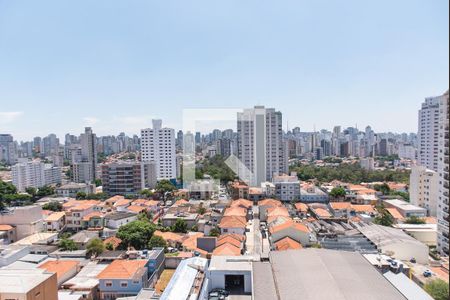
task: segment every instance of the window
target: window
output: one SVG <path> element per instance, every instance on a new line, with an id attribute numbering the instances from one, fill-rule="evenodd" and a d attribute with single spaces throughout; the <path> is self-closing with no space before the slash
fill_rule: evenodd
<path id="1" fill-rule="evenodd" d="M 105 282 L 105 286 L 108 287 L 112 287 L 112 282 L 108 281 L 109 282 Z"/>
<path id="2" fill-rule="evenodd" d="M 126 282 L 121 282 L 120 285 L 123 289 L 124 288 L 128 287 L 128 283 Z"/>

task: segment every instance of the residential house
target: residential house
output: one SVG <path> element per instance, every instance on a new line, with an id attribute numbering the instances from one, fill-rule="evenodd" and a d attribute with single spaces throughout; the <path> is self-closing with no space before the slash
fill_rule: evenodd
<path id="1" fill-rule="evenodd" d="M 311 237 L 311 233 L 308 227 L 304 224 L 291 221 L 286 221 L 278 225 L 272 226 L 269 228 L 270 238 L 272 245 L 277 242 L 287 237 L 288 237 L 304 246 L 310 245 Z"/>
<path id="2" fill-rule="evenodd" d="M 46 229 L 48 231 L 52 231 L 59 232 L 64 231 L 64 230 L 66 226 L 66 213 L 64 212 L 54 212 L 46 217 L 44 220 Z"/>
<path id="3" fill-rule="evenodd" d="M 148 260 L 115 260 L 110 264 L 97 276 L 99 280 L 100 300 L 112 300 L 121 297 L 125 297 L 136 296 L 142 288 L 148 287 Z"/>
<path id="4" fill-rule="evenodd" d="M 105 221 L 104 222 L 105 216 L 103 213 L 96 211 L 93 212 L 83 217 L 82 222 L 82 228 L 86 229 L 95 230 L 99 230 L 103 229 Z"/>
<path id="5" fill-rule="evenodd" d="M 231 198 L 234 199 L 248 199 L 249 197 L 249 186 L 243 182 L 235 181 L 230 186 L 230 190 Z"/>
<path id="6" fill-rule="evenodd" d="M 297 202 L 294 206 L 297 212 L 297 216 L 300 218 L 306 218 L 307 216 L 308 211 L 308 207 L 305 203 Z"/>
<path id="7" fill-rule="evenodd" d="M 6 210 L 3 210 L 0 214 L 0 224 L 13 226 L 16 230 L 17 239 L 21 239 L 35 233 L 43 231 L 43 225 L 42 208 L 38 205 L 29 205 L 31 206 L 15 207 L 10 207 Z"/>
<path id="8" fill-rule="evenodd" d="M 83 297 L 82 299 L 90 300 L 99 299 L 99 293 L 98 289 L 99 285 L 99 279 L 96 277 L 109 265 L 91 261 L 86 264 L 76 276 L 62 284 L 62 288 L 73 292 L 79 294 Z"/>
<path id="9" fill-rule="evenodd" d="M 267 221 L 267 210 L 270 208 L 283 206 L 281 202 L 279 200 L 271 199 L 265 199 L 258 202 L 259 212 L 259 216 L 260 220 L 264 222 Z"/>
<path id="10" fill-rule="evenodd" d="M 105 227 L 112 229 L 118 229 L 122 226 L 129 223 L 134 221 L 137 220 L 137 214 L 128 212 L 116 212 L 118 213 L 113 213 L 106 216 L 105 217 Z"/>
<path id="11" fill-rule="evenodd" d="M 7 245 L 11 243 L 14 243 L 17 239 L 16 229 L 13 226 L 9 225 L 0 225 L 0 246 L 3 245 Z"/>
<path id="12" fill-rule="evenodd" d="M 352 210 L 352 204 L 349 202 L 330 202 L 329 204 L 331 212 L 335 218 L 347 218 L 349 217 Z"/>
<path id="13" fill-rule="evenodd" d="M 291 250 L 295 250 L 302 249 L 303 248 L 301 244 L 293 239 L 289 237 L 286 237 L 274 243 L 274 250 L 281 251 Z"/>
<path id="14" fill-rule="evenodd" d="M 232 233 L 242 235 L 244 235 L 246 230 L 247 221 L 245 217 L 237 216 L 224 216 L 221 220 L 219 227 L 221 230 L 221 234 Z"/>
<path id="15" fill-rule="evenodd" d="M 99 232 L 97 231 L 90 231 L 84 230 L 78 232 L 74 235 L 69 238 L 70 239 L 74 241 L 78 248 L 79 249 L 84 250 L 82 249 L 86 249 L 86 245 L 92 240 L 96 238 L 99 238 Z"/>
<path id="16" fill-rule="evenodd" d="M 38 266 L 39 268 L 48 271 L 46 272 L 51 272 L 56 273 L 57 277 L 57 281 L 58 287 L 68 280 L 72 278 L 76 275 L 79 270 L 80 262 L 75 260 L 49 260 Z"/>

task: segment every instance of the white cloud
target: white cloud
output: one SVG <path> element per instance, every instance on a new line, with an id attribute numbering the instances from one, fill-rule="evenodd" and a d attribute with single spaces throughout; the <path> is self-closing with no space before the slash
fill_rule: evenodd
<path id="1" fill-rule="evenodd" d="M 0 124 L 5 124 L 14 122 L 17 119 L 23 115 L 23 112 L 0 112 Z"/>
<path id="2" fill-rule="evenodd" d="M 84 119 L 83 117 L 84 124 L 87 126 L 93 126 L 99 122 L 100 120 L 94 117 L 85 117 Z"/>

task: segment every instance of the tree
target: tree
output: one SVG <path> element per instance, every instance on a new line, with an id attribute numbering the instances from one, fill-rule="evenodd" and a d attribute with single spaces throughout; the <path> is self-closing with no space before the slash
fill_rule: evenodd
<path id="1" fill-rule="evenodd" d="M 54 201 L 47 203 L 42 206 L 42 209 L 47 210 L 53 211 L 56 212 L 62 211 L 62 209 L 63 207 L 61 203 Z"/>
<path id="2" fill-rule="evenodd" d="M 159 193 L 163 194 L 167 192 L 171 192 L 177 189 L 176 188 L 169 180 L 162 180 L 157 183 L 156 189 Z"/>
<path id="3" fill-rule="evenodd" d="M 98 178 L 94 180 L 94 183 L 96 187 L 102 186 L 102 183 L 101 179 Z"/>
<path id="4" fill-rule="evenodd" d="M 26 193 L 27 193 L 33 197 L 35 197 L 37 193 L 37 189 L 33 187 L 29 187 L 25 189 Z"/>
<path id="5" fill-rule="evenodd" d="M 390 227 L 394 223 L 394 219 L 390 213 L 385 209 L 383 205 L 377 207 L 377 211 L 379 212 L 379 215 L 375 217 L 374 222 L 376 224 Z"/>
<path id="6" fill-rule="evenodd" d="M 78 250 L 78 248 L 74 241 L 70 239 L 66 238 L 62 238 L 59 242 L 58 245 L 59 249 L 63 251 L 73 251 Z"/>
<path id="7" fill-rule="evenodd" d="M 93 238 L 86 246 L 86 247 L 88 255 L 92 255 L 96 256 L 102 253 L 105 249 L 105 247 L 101 239 L 97 238 Z"/>
<path id="8" fill-rule="evenodd" d="M 386 183 L 384 183 L 380 185 L 379 184 L 375 185 L 374 188 L 375 190 L 380 192 L 384 195 L 389 195 L 391 190 L 390 189 L 389 185 Z"/>
<path id="9" fill-rule="evenodd" d="M 334 187 L 329 194 L 331 197 L 336 199 L 337 198 L 345 197 L 346 193 L 345 189 L 342 187 Z"/>
<path id="10" fill-rule="evenodd" d="M 218 237 L 220 234 L 220 230 L 216 227 L 215 227 L 211 229 L 209 233 L 209 236 L 216 237 Z"/>
<path id="11" fill-rule="evenodd" d="M 114 250 L 114 246 L 113 243 L 109 242 L 105 245 L 105 248 L 110 251 L 113 251 Z"/>
<path id="12" fill-rule="evenodd" d="M 16 188 L 13 184 L 4 182 L 0 180 L 0 196 L 2 195 L 11 194 L 15 194 L 17 193 L 17 189 Z"/>
<path id="13" fill-rule="evenodd" d="M 186 233 L 187 231 L 187 224 L 185 220 L 180 218 L 178 218 L 175 223 L 171 228 L 173 232 L 182 233 Z"/>
<path id="14" fill-rule="evenodd" d="M 150 249 L 159 248 L 163 248 L 166 250 L 168 246 L 167 243 L 161 236 L 153 235 L 150 240 L 148 245 Z"/>
<path id="15" fill-rule="evenodd" d="M 415 216 L 411 216 L 407 218 L 406 217 L 405 223 L 408 224 L 424 224 L 426 223 L 425 219 Z"/>
<path id="16" fill-rule="evenodd" d="M 425 284 L 424 286 L 424 290 L 429 294 L 436 300 L 448 300 L 449 298 L 449 287 L 448 283 L 447 283 L 441 279 L 436 279 Z"/>
<path id="17" fill-rule="evenodd" d="M 143 189 L 145 190 L 142 190 L 138 193 L 142 196 L 147 197 L 145 198 L 150 198 L 152 197 L 154 193 L 151 191 L 147 189 Z"/>
<path id="18" fill-rule="evenodd" d="M 206 213 L 206 208 L 205 208 L 202 206 L 201 206 L 197 209 L 197 213 L 200 215 L 202 215 Z"/>
<path id="19" fill-rule="evenodd" d="M 48 186 L 44 186 L 40 188 L 39 188 L 37 193 L 36 196 L 41 197 L 50 196 L 48 195 L 53 195 L 55 193 L 55 189 L 52 187 Z"/>
<path id="20" fill-rule="evenodd" d="M 140 220 L 136 220 L 120 227 L 117 233 L 117 237 L 122 240 L 122 246 L 126 247 L 131 246 L 137 250 L 144 249 L 147 245 L 155 230 L 155 225 L 149 222 L 142 221 Z"/>
<path id="21" fill-rule="evenodd" d="M 150 223 L 152 218 L 152 216 L 151 212 L 142 211 L 142 212 L 138 214 L 137 219 L 141 221 L 148 222 Z"/>
<path id="22" fill-rule="evenodd" d="M 87 194 L 84 192 L 78 192 L 76 195 L 76 199 L 79 200 L 87 199 Z"/>

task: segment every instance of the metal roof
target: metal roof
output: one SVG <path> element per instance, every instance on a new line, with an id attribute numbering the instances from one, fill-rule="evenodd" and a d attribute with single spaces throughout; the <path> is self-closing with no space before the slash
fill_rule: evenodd
<path id="1" fill-rule="evenodd" d="M 271 252 L 270 256 L 275 284 L 280 300 L 294 300 L 298 299 L 309 300 L 333 299 L 338 300 L 376 300 L 380 299 L 389 300 L 407 299 L 399 292 L 359 253 L 351 252 L 309 248 L 300 250 L 277 251 Z M 255 273 L 255 285 L 258 285 L 259 278 Z M 255 297 L 255 300 L 261 299 Z"/>
<path id="2" fill-rule="evenodd" d="M 414 300 L 432 300 L 434 299 L 415 283 L 402 273 L 396 274 L 390 271 L 382 275 L 403 294 L 407 299 Z"/>

